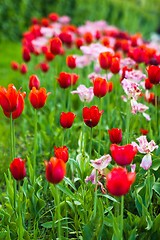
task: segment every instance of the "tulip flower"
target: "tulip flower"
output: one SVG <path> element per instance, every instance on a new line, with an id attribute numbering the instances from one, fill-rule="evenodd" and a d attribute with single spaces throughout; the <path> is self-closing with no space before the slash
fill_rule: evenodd
<path id="1" fill-rule="evenodd" d="M 93 106 L 89 109 L 88 107 L 84 107 L 83 110 L 83 120 L 86 125 L 91 128 L 95 127 L 98 123 L 102 114 L 105 111 L 99 111 L 99 108 L 95 106 Z"/>
<path id="2" fill-rule="evenodd" d="M 24 100 L 26 96 L 26 94 L 24 91 L 23 93 L 19 93 L 18 102 L 17 109 L 13 112 L 12 113 L 12 119 L 16 119 L 22 114 L 24 107 Z M 10 118 L 10 113 L 3 110 L 4 113 L 6 117 Z"/>
<path id="3" fill-rule="evenodd" d="M 63 160 L 65 163 L 68 161 L 69 156 L 68 152 L 68 148 L 66 146 L 60 147 L 57 148 L 56 146 L 54 147 L 55 155 L 56 157 Z"/>
<path id="4" fill-rule="evenodd" d="M 73 86 L 74 86 L 79 78 L 79 75 L 75 74 L 77 73 L 72 73 L 70 74 L 71 76 L 71 82 Z"/>
<path id="5" fill-rule="evenodd" d="M 106 70 L 110 68 L 111 67 L 112 59 L 112 54 L 109 52 L 103 52 L 99 54 L 99 63 L 101 67 L 101 68 Z"/>
<path id="6" fill-rule="evenodd" d="M 76 66 L 76 57 L 75 57 L 72 55 L 68 55 L 66 59 L 67 66 L 72 69 L 74 69 Z"/>
<path id="7" fill-rule="evenodd" d="M 14 70 L 18 70 L 19 66 L 19 64 L 17 62 L 13 61 L 11 63 L 11 68 Z"/>
<path id="8" fill-rule="evenodd" d="M 64 89 L 69 87 L 70 85 L 71 87 L 71 74 L 65 72 L 61 72 L 59 75 L 59 79 L 58 77 L 57 80 L 61 88 L 65 88 Z"/>
<path id="9" fill-rule="evenodd" d="M 91 33 L 90 32 L 86 32 L 83 37 L 84 37 L 86 43 L 88 44 L 92 43 L 93 39 L 93 37 Z"/>
<path id="10" fill-rule="evenodd" d="M 60 118 L 60 123 L 63 128 L 66 129 L 70 128 L 73 124 L 74 118 L 77 116 L 72 113 L 73 112 L 64 113 L 66 112 L 62 112 Z"/>
<path id="11" fill-rule="evenodd" d="M 136 139 L 139 143 L 139 146 L 136 142 L 132 142 L 133 147 L 137 147 L 138 151 L 143 154 L 146 154 L 143 158 L 141 163 L 140 166 L 141 167 L 145 169 L 146 170 L 148 170 L 152 164 L 151 153 L 152 152 L 156 149 L 158 149 L 158 145 L 156 145 L 156 144 L 152 139 L 149 143 L 147 140 L 146 136 L 140 136 L 140 137 Z"/>
<path id="12" fill-rule="evenodd" d="M 46 61 L 50 62 L 51 61 L 56 57 L 50 52 L 48 50 L 45 54 Z"/>
<path id="13" fill-rule="evenodd" d="M 113 82 L 111 81 L 109 82 L 108 83 L 108 90 L 110 93 L 113 89 Z"/>
<path id="14" fill-rule="evenodd" d="M 149 131 L 141 128 L 140 130 L 139 130 L 142 135 L 147 135 Z"/>
<path id="15" fill-rule="evenodd" d="M 26 74 L 28 70 L 27 65 L 24 63 L 23 62 L 20 66 L 20 68 L 19 68 L 21 73 L 24 74 Z"/>
<path id="16" fill-rule="evenodd" d="M 145 80 L 145 88 L 149 90 L 152 89 L 153 85 L 149 80 L 148 78 L 146 79 Z"/>
<path id="17" fill-rule="evenodd" d="M 40 85 L 40 82 L 37 76 L 35 75 L 31 75 L 29 78 L 29 87 L 30 91 L 34 86 L 36 89 L 39 89 Z"/>
<path id="18" fill-rule="evenodd" d="M 157 66 L 151 65 L 146 69 L 148 73 L 148 77 L 149 81 L 153 84 L 159 84 L 160 82 L 160 66 Z"/>
<path id="19" fill-rule="evenodd" d="M 77 89 L 77 90 L 70 92 L 73 94 L 79 93 L 78 94 L 79 96 L 81 101 L 84 102 L 84 101 L 89 102 L 93 99 L 94 95 L 93 91 L 93 87 L 88 88 L 87 89 L 85 85 L 80 85 Z"/>
<path id="20" fill-rule="evenodd" d="M 115 144 L 110 145 L 111 155 L 114 160 L 117 164 L 121 166 L 125 166 L 131 164 L 131 163 L 133 160 L 133 159 L 137 153 L 137 147 L 130 144 L 123 146 L 119 146 Z"/>
<path id="21" fill-rule="evenodd" d="M 25 46 L 22 50 L 22 57 L 25 62 L 29 62 L 31 58 L 30 54 L 30 50 L 26 47 Z"/>
<path id="22" fill-rule="evenodd" d="M 77 38 L 75 42 L 77 48 L 80 49 L 81 45 L 82 47 L 84 43 L 84 40 L 81 38 Z"/>
<path id="23" fill-rule="evenodd" d="M 47 72 L 49 69 L 49 65 L 48 64 L 44 62 L 45 63 L 40 63 L 40 67 L 42 71 L 43 72 Z"/>
<path id="24" fill-rule="evenodd" d="M 44 106 L 48 95 L 51 94 L 50 92 L 46 94 L 46 90 L 45 88 L 41 88 L 38 90 L 34 87 L 33 87 L 29 95 L 29 99 L 32 105 L 35 109 L 39 109 L 43 107 Z"/>
<path id="25" fill-rule="evenodd" d="M 111 143 L 115 144 L 113 143 L 119 144 L 122 140 L 122 134 L 121 129 L 116 128 L 118 129 L 111 128 L 113 129 L 109 130 L 108 130 Z"/>
<path id="26" fill-rule="evenodd" d="M 11 164 L 10 165 L 10 170 L 13 177 L 15 179 L 18 181 L 23 180 L 26 175 L 25 164 L 25 160 L 23 160 L 20 158 L 15 158 Z"/>
<path id="27" fill-rule="evenodd" d="M 0 86 L 0 104 L 3 110 L 4 111 L 9 113 L 13 112 L 17 109 L 18 105 L 18 101 L 20 89 L 17 93 L 17 91 L 14 85 L 13 84 L 9 84 L 7 89 L 3 87 Z"/>
<path id="28" fill-rule="evenodd" d="M 55 158 L 56 157 L 51 157 L 50 161 L 49 162 L 45 161 L 45 165 L 46 175 L 45 173 L 47 181 L 53 184 L 57 184 L 62 181 L 65 176 L 66 172 L 66 166 L 65 162 L 61 159 Z"/>
<path id="29" fill-rule="evenodd" d="M 62 40 L 61 42 L 60 38 L 56 37 L 50 40 L 50 49 L 51 53 L 53 53 L 55 55 L 61 54 L 62 44 Z"/>
<path id="30" fill-rule="evenodd" d="M 120 70 L 120 59 L 117 57 L 112 57 L 112 60 L 110 70 L 113 74 L 117 74 Z"/>
<path id="31" fill-rule="evenodd" d="M 49 18 L 52 22 L 56 22 L 58 20 L 59 16 L 57 13 L 51 13 L 49 14 Z"/>
<path id="32" fill-rule="evenodd" d="M 108 175 L 107 173 L 107 176 L 106 187 L 109 193 L 115 196 L 121 196 L 127 194 L 129 190 L 131 185 L 132 185 L 135 180 L 135 172 L 132 172 L 128 173 L 127 170 L 121 167 L 114 167 Z"/>
<path id="33" fill-rule="evenodd" d="M 47 18 L 42 18 L 41 21 L 41 25 L 45 27 L 48 27 L 49 26 L 49 22 Z"/>
<path id="34" fill-rule="evenodd" d="M 105 79 L 98 77 L 99 78 L 95 78 L 93 81 L 93 87 L 94 85 L 93 89 L 94 95 L 98 97 L 99 98 L 104 97 L 106 94 L 108 90 L 108 85 L 106 79 Z"/>

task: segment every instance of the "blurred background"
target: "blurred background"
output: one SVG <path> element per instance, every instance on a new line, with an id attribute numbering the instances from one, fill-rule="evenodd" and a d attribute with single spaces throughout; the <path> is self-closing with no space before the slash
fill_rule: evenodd
<path id="1" fill-rule="evenodd" d="M 60 15 L 69 15 L 73 21 L 70 23 L 78 25 L 83 24 L 87 20 L 93 21 L 102 19 L 107 21 L 108 23 L 116 26 L 131 33 L 140 32 L 142 33 L 144 38 L 149 39 L 151 32 L 160 32 L 160 0 L 92 0 L 68 0 L 70 1 L 62 0 L 9 0 L 0 0 L 0 39 L 8 39 L 14 41 L 18 41 L 21 37 L 23 31 L 27 30 L 27 28 L 30 24 L 30 18 L 35 17 L 40 18 L 45 17 L 51 12 L 56 12 Z"/>

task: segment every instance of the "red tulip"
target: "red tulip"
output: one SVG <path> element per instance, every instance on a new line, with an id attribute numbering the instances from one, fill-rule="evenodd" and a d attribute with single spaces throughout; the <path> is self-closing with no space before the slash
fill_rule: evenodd
<path id="1" fill-rule="evenodd" d="M 105 111 L 100 111 L 99 113 L 99 108 L 95 106 L 93 106 L 89 109 L 88 107 L 84 107 L 83 110 L 83 120 L 87 126 L 91 128 L 95 127 L 98 123 L 102 114 Z"/>
<path id="2" fill-rule="evenodd" d="M 71 47 L 73 41 L 72 36 L 69 32 L 64 31 L 65 32 L 61 32 L 59 35 L 59 37 L 63 43 L 65 43 L 67 47 Z"/>
<path id="3" fill-rule="evenodd" d="M 61 72 L 59 75 L 59 79 L 57 78 L 59 84 L 61 88 L 65 88 L 64 89 L 69 87 L 70 85 L 71 87 L 71 74 L 65 72 Z"/>
<path id="4" fill-rule="evenodd" d="M 42 18 L 41 21 L 41 25 L 45 27 L 48 27 L 49 26 L 49 22 L 47 18 Z"/>
<path id="5" fill-rule="evenodd" d="M 27 65 L 24 63 L 23 62 L 20 66 L 20 71 L 22 74 L 26 74 L 28 70 Z"/>
<path id="6" fill-rule="evenodd" d="M 49 14 L 49 18 L 52 22 L 56 22 L 58 20 L 59 16 L 57 13 L 51 13 Z"/>
<path id="7" fill-rule="evenodd" d="M 101 35 L 102 35 L 100 30 L 97 30 L 95 36 L 95 37 L 98 41 L 101 37 Z"/>
<path id="8" fill-rule="evenodd" d="M 66 62 L 69 68 L 74 69 L 76 66 L 76 57 L 75 57 L 72 55 L 68 55 L 66 59 Z"/>
<path id="9" fill-rule="evenodd" d="M 31 91 L 32 87 L 36 87 L 34 88 L 39 89 L 40 85 L 40 82 L 37 76 L 35 75 L 31 75 L 29 78 L 29 88 Z"/>
<path id="10" fill-rule="evenodd" d="M 106 70 L 110 68 L 111 67 L 112 59 L 112 54 L 109 52 L 103 52 L 99 54 L 99 61 L 101 68 Z"/>
<path id="11" fill-rule="evenodd" d="M 45 63 L 40 63 L 40 65 L 42 72 L 47 72 L 49 69 L 49 65 L 48 64 L 44 62 Z"/>
<path id="12" fill-rule="evenodd" d="M 117 74 L 120 70 L 120 59 L 117 57 L 113 57 L 112 60 L 110 70 L 113 74 Z"/>
<path id="13" fill-rule="evenodd" d="M 122 168 L 123 167 L 114 167 L 108 175 L 107 173 L 107 176 L 106 187 L 109 193 L 115 196 L 121 196 L 127 194 L 129 190 L 131 185 L 132 185 L 135 180 L 135 172 L 133 172 L 127 173 L 127 170 Z"/>
<path id="14" fill-rule="evenodd" d="M 93 37 L 91 33 L 90 32 L 86 32 L 83 37 L 84 37 L 85 40 L 87 44 L 89 44 L 93 42 Z"/>
<path id="15" fill-rule="evenodd" d="M 66 146 L 60 147 L 57 148 L 56 146 L 54 147 L 55 155 L 56 157 L 63 160 L 65 163 L 68 161 L 69 156 L 68 152 L 68 148 Z"/>
<path id="16" fill-rule="evenodd" d="M 71 81 L 72 85 L 75 85 L 78 79 L 79 79 L 79 75 L 78 75 L 75 73 L 71 73 Z"/>
<path id="17" fill-rule="evenodd" d="M 13 61 L 11 63 L 11 68 L 14 70 L 18 70 L 19 66 L 19 64 L 17 62 Z"/>
<path id="18" fill-rule="evenodd" d="M 18 101 L 20 89 L 17 93 L 17 91 L 14 85 L 13 84 L 9 84 L 7 89 L 3 87 L 0 86 L 0 104 L 3 109 L 3 111 L 10 113 L 15 111 L 16 110 L 18 106 Z"/>
<path id="19" fill-rule="evenodd" d="M 25 62 L 29 62 L 31 58 L 30 54 L 30 50 L 26 47 L 25 46 L 22 50 L 22 57 Z"/>
<path id="20" fill-rule="evenodd" d="M 45 161 L 44 160 L 45 164 L 46 176 L 47 181 L 53 184 L 57 184 L 61 181 L 62 181 L 65 176 L 66 172 L 66 165 L 64 161 L 60 159 L 53 157 L 52 156 L 49 162 Z"/>
<path id="21" fill-rule="evenodd" d="M 113 89 L 113 82 L 111 81 L 109 82 L 108 83 L 108 90 L 110 93 Z"/>
<path id="22" fill-rule="evenodd" d="M 108 90 L 108 85 L 106 79 L 100 78 L 102 77 L 96 77 L 98 78 L 93 79 L 93 87 L 94 85 L 93 89 L 94 95 L 100 98 L 105 96 Z"/>
<path id="23" fill-rule="evenodd" d="M 145 88 L 149 90 L 152 89 L 153 85 L 149 80 L 148 78 L 146 79 L 145 80 Z"/>
<path id="24" fill-rule="evenodd" d="M 84 40 L 81 38 L 77 38 L 75 42 L 77 48 L 80 49 L 81 45 L 82 47 L 84 43 Z"/>
<path id="25" fill-rule="evenodd" d="M 26 94 L 24 91 L 23 93 L 19 93 L 18 102 L 17 109 L 13 112 L 12 113 L 12 119 L 16 119 L 17 118 L 22 114 L 24 107 L 24 100 L 26 96 Z M 6 117 L 10 118 L 10 113 L 3 110 L 4 113 Z"/>
<path id="26" fill-rule="evenodd" d="M 137 153 L 137 147 L 130 144 L 123 146 L 119 146 L 115 144 L 113 144 L 110 146 L 111 154 L 114 160 L 118 165 L 125 166 L 131 164 L 131 163 L 133 160 L 133 159 Z"/>
<path id="27" fill-rule="evenodd" d="M 11 164 L 10 165 L 10 170 L 13 177 L 15 179 L 18 181 L 22 180 L 26 176 L 25 163 L 25 159 L 24 161 L 20 158 L 15 158 Z"/>
<path id="28" fill-rule="evenodd" d="M 145 135 L 147 135 L 149 131 L 144 129 L 140 129 L 140 134 Z"/>
<path id="29" fill-rule="evenodd" d="M 52 61 L 55 57 L 51 52 L 47 51 L 45 54 L 45 57 L 47 61 Z"/>
<path id="30" fill-rule="evenodd" d="M 38 24 L 38 19 L 36 17 L 32 17 L 34 18 L 31 18 L 31 22 L 34 26 L 34 24 Z"/>
<path id="31" fill-rule="evenodd" d="M 121 129 L 116 128 L 118 129 L 111 128 L 113 129 L 109 130 L 108 130 L 111 143 L 115 144 L 113 143 L 119 144 L 122 140 L 122 134 Z"/>
<path id="32" fill-rule="evenodd" d="M 147 69 L 148 73 L 148 77 L 149 81 L 153 84 L 159 84 L 160 82 L 160 66 L 150 65 Z"/>
<path id="33" fill-rule="evenodd" d="M 60 118 L 60 122 L 61 126 L 65 129 L 70 128 L 73 124 L 74 118 L 77 116 L 72 113 L 73 112 L 64 113 L 66 112 L 62 112 Z"/>
<path id="34" fill-rule="evenodd" d="M 51 53 L 53 53 L 55 55 L 61 54 L 62 44 L 62 40 L 61 42 L 60 38 L 56 37 L 50 40 L 50 49 Z"/>
<path id="35" fill-rule="evenodd" d="M 46 94 L 46 90 L 45 88 L 41 88 L 38 90 L 34 87 L 33 87 L 29 95 L 29 100 L 33 107 L 36 109 L 42 108 L 44 106 L 48 95 L 51 94 L 50 92 Z"/>

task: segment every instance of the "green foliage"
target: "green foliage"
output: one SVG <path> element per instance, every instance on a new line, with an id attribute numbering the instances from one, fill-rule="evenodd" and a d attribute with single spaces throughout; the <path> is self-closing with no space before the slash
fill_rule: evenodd
<path id="1" fill-rule="evenodd" d="M 160 6 L 158 0 L 137 1 L 117 0 L 99 0 L 101 1 L 93 0 L 72 0 L 68 1 L 64 0 L 53 0 L 55 1 L 47 0 L 45 2 L 41 0 L 34 0 L 36 1 L 28 0 L 2 0 L 0 3 L 0 38 L 8 39 L 13 40 L 18 40 L 21 36 L 23 31 L 30 25 L 30 21 L 31 17 L 36 17 L 40 19 L 42 16 L 47 17 L 50 12 L 56 12 L 60 15 L 69 15 L 72 19 L 72 23 L 77 24 L 84 24 L 84 21 L 91 20 L 91 21 L 100 20 L 105 20 L 109 22 L 109 24 L 113 24 L 122 29 L 128 31 L 132 33 L 139 32 L 143 33 L 144 37 L 149 37 L 150 32 L 157 30 L 159 24 L 160 24 L 159 20 Z"/>

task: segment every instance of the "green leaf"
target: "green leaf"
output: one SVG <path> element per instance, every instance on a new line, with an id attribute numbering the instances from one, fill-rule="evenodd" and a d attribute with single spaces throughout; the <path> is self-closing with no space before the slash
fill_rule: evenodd
<path id="1" fill-rule="evenodd" d="M 152 188 L 160 197 L 160 182 L 155 182 Z"/>
<path id="2" fill-rule="evenodd" d="M 29 177 L 33 183 L 34 175 L 33 168 L 29 157 L 27 157 L 28 167 L 29 173 Z"/>
<path id="3" fill-rule="evenodd" d="M 153 162 L 151 168 L 155 171 L 157 171 L 159 169 L 160 165 L 160 158 L 158 159 L 153 160 Z"/>
<path id="4" fill-rule="evenodd" d="M 137 227 L 135 227 L 131 232 L 130 236 L 128 240 L 135 240 L 137 235 L 136 231 L 137 233 Z"/>
<path id="5" fill-rule="evenodd" d="M 56 187 L 62 191 L 63 192 L 74 200 L 77 200 L 75 196 L 71 191 L 70 189 L 65 186 L 63 186 L 59 184 L 58 183 Z"/>
<path id="6" fill-rule="evenodd" d="M 96 215 L 95 217 L 92 217 L 88 224 L 84 226 L 84 232 L 83 234 L 84 238 L 82 239 L 87 240 L 99 240 L 101 235 L 101 232 L 103 228 L 104 220 L 104 212 L 103 205 L 101 200 L 99 200 L 99 202 Z"/>
<path id="7" fill-rule="evenodd" d="M 52 228 L 53 224 L 53 223 L 54 222 L 51 221 L 41 224 L 42 227 L 47 228 Z"/>
<path id="8" fill-rule="evenodd" d="M 107 198 L 111 200 L 112 201 L 119 203 L 117 200 L 109 195 L 105 194 L 96 194 L 99 196 Z"/>
<path id="9" fill-rule="evenodd" d="M 77 190 L 74 185 L 69 178 L 65 177 L 64 178 L 65 183 L 69 184 L 76 192 Z"/>

